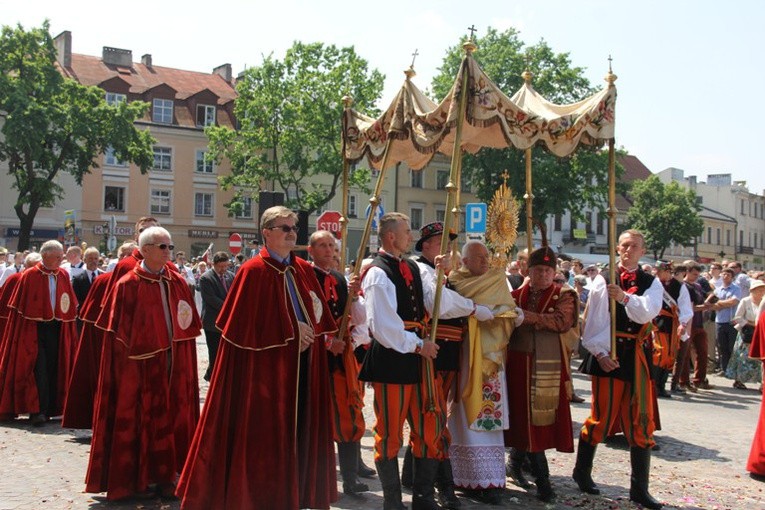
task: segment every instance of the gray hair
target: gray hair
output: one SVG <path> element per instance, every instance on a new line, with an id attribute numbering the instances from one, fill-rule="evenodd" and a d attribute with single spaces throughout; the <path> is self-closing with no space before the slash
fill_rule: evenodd
<path id="1" fill-rule="evenodd" d="M 157 237 L 164 236 L 170 238 L 170 234 L 165 228 L 157 226 L 153 226 L 146 229 L 139 235 L 139 247 L 143 248 L 142 247 L 148 244 L 152 244 Z"/>
<path id="2" fill-rule="evenodd" d="M 42 255 L 51 252 L 59 252 L 63 253 L 64 249 L 63 245 L 57 240 L 49 240 L 44 242 L 41 247 L 39 253 Z"/>
<path id="3" fill-rule="evenodd" d="M 42 260 L 41 254 L 36 252 L 31 252 L 25 257 L 24 262 L 24 266 L 27 268 L 32 267 Z"/>
<path id="4" fill-rule="evenodd" d="M 462 248 L 461 252 L 461 256 L 463 260 L 467 258 L 469 251 L 471 246 L 479 245 L 482 246 L 488 250 L 485 244 L 481 241 L 473 239 L 475 240 L 470 240 L 465 243 Z"/>
<path id="5" fill-rule="evenodd" d="M 84 256 L 86 256 L 91 253 L 96 253 L 100 258 L 100 253 L 97 247 L 91 246 L 86 249 L 84 253 Z"/>

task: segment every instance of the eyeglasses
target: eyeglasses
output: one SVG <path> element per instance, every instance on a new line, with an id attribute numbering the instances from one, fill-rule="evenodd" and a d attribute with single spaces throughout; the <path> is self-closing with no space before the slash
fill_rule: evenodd
<path id="1" fill-rule="evenodd" d="M 280 230 L 285 233 L 289 233 L 292 232 L 297 233 L 299 229 L 297 226 L 281 225 L 280 226 L 264 227 L 271 230 L 281 229 Z"/>
<path id="2" fill-rule="evenodd" d="M 559 283 L 561 284 L 566 283 L 566 280 L 562 279 L 553 279 L 554 283 Z"/>
<path id="3" fill-rule="evenodd" d="M 156 246 L 161 250 L 169 249 L 170 251 L 174 250 L 175 246 L 173 244 L 169 244 L 161 243 L 162 244 L 147 243 L 147 245 L 154 246 Z"/>

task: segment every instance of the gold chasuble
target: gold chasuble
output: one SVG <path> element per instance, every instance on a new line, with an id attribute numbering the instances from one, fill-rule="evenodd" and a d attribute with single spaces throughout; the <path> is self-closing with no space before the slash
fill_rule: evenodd
<path id="1" fill-rule="evenodd" d="M 454 290 L 477 303 L 489 307 L 495 316 L 493 320 L 480 322 L 472 315 L 468 320 L 469 360 L 468 382 L 461 396 L 469 425 L 473 428 L 473 421 L 485 414 L 482 410 L 485 406 L 494 402 L 491 394 L 485 396 L 483 389 L 486 382 L 497 377 L 497 372 L 505 366 L 506 349 L 514 327 L 514 322 L 517 317 L 516 305 L 509 288 L 504 270 L 491 267 L 484 275 L 474 276 L 464 267 L 449 274 L 449 282 Z M 478 429 L 491 430 L 492 426 L 484 427 L 479 425 Z"/>

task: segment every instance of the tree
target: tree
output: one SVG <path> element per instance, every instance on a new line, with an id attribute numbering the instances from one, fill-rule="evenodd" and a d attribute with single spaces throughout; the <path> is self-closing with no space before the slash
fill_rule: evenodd
<path id="1" fill-rule="evenodd" d="M 62 172 L 68 172 L 81 185 L 83 176 L 99 165 L 93 159 L 110 147 L 121 160 L 135 162 L 144 173 L 153 162 L 152 145 L 154 141 L 149 132 L 136 129 L 133 123 L 147 111 L 148 104 L 136 101 L 113 106 L 106 104 L 104 91 L 96 87 L 87 87 L 63 77 L 56 67 L 56 53 L 47 20 L 42 27 L 26 31 L 20 24 L 15 28 L 3 26 L 0 36 L 0 115 L 5 117 L 0 133 L 0 161 L 8 162 L 8 171 L 18 195 L 14 208 L 20 222 L 18 250 L 28 249 L 30 231 L 40 207 L 50 207 L 63 196 L 63 189 L 54 180 Z"/>
<path id="2" fill-rule="evenodd" d="M 584 76 L 582 68 L 572 66 L 568 53 L 555 53 L 543 39 L 535 45 L 526 47 L 512 28 L 501 33 L 490 27 L 484 37 L 475 39 L 478 48 L 473 56 L 489 77 L 509 96 L 523 85 L 522 73 L 527 68 L 534 73 L 533 86 L 541 94 L 554 103 L 572 103 L 593 94 L 595 90 Z M 606 152 L 580 148 L 571 158 L 561 159 L 536 146 L 532 151 L 533 221 L 541 233 L 543 240 L 547 240 L 546 219 L 550 216 L 568 211 L 581 219 L 583 209 L 590 207 L 606 207 L 608 175 L 607 156 Z M 517 199 L 522 200 L 526 187 L 525 152 L 514 148 L 502 149 L 483 148 L 478 154 L 464 156 L 462 169 L 466 182 L 471 182 L 478 196 L 487 202 L 502 181 L 501 175 L 506 169 L 510 175 L 508 185 Z M 464 53 L 460 45 L 449 49 L 432 85 L 436 97 L 444 97 L 452 85 Z M 519 231 L 526 231 L 526 221 L 519 221 Z M 617 176 L 624 170 L 617 163 Z"/>
<path id="3" fill-rule="evenodd" d="M 663 258 L 665 250 L 673 243 L 686 246 L 690 246 L 703 231 L 703 221 L 698 214 L 701 207 L 694 192 L 683 188 L 676 182 L 665 185 L 655 175 L 643 181 L 635 181 L 630 192 L 633 202 L 628 212 L 627 226 L 641 231 L 645 236 L 647 252 L 652 252 L 655 259 Z"/>
<path id="4" fill-rule="evenodd" d="M 236 188 L 234 199 L 227 206 L 232 214 L 241 208 L 243 195 L 260 189 L 264 185 L 274 191 L 284 191 L 287 206 L 313 212 L 333 198 L 342 178 L 341 132 L 342 96 L 347 93 L 354 99 L 354 106 L 364 111 L 371 111 L 382 91 L 384 76 L 376 70 L 369 71 L 366 61 L 357 55 L 353 47 L 338 48 L 333 45 L 325 46 L 320 43 L 306 44 L 295 41 L 282 62 L 268 55 L 259 66 L 247 69 L 237 86 L 238 97 L 235 103 L 235 114 L 239 123 L 239 130 L 218 126 L 206 128 L 210 143 L 209 157 L 219 160 L 225 157 L 231 162 L 231 174 L 220 178 L 222 188 Z M 367 169 L 351 171 L 351 184 L 366 188 L 370 175 Z"/>

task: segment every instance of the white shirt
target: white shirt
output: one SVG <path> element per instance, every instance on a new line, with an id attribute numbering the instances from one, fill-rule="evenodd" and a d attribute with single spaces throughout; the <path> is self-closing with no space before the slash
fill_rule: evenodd
<path id="1" fill-rule="evenodd" d="M 682 339 L 683 340 L 690 338 L 690 326 L 689 324 L 692 319 L 694 314 L 689 292 L 685 284 L 681 284 L 680 293 L 677 302 L 678 306 L 679 322 L 682 325 L 686 325 L 686 332 Z"/>
<path id="2" fill-rule="evenodd" d="M 9 265 L 4 268 L 4 270 L 0 271 L 0 287 L 2 287 L 7 279 L 13 274 L 23 271 L 23 265 L 21 265 L 18 272 L 14 265 Z"/>
<path id="3" fill-rule="evenodd" d="M 62 263 L 60 267 L 66 271 L 67 271 L 70 277 L 70 282 L 75 277 L 85 271 L 85 263 L 81 260 L 78 264 L 72 265 L 68 262 Z"/>
<path id="4" fill-rule="evenodd" d="M 593 280 L 588 299 L 587 315 L 583 330 L 582 345 L 595 356 L 601 353 L 610 354 L 611 346 L 610 338 L 611 326 L 609 307 L 609 301 L 605 278 L 601 275 L 597 275 Z M 643 295 L 629 295 L 629 300 L 625 308 L 628 318 L 636 323 L 645 324 L 653 320 L 660 313 L 662 306 L 664 289 L 658 278 L 654 278 L 653 282 Z"/>
<path id="5" fill-rule="evenodd" d="M 382 269 L 372 266 L 367 272 L 362 282 L 368 326 L 370 331 L 378 342 L 386 348 L 390 348 L 402 353 L 415 353 L 419 338 L 415 332 L 405 330 L 403 321 L 397 314 L 396 290 L 394 284 L 386 275 Z M 467 300 L 455 292 L 442 292 L 439 317 L 444 319 L 451 318 L 463 317 L 473 312 L 473 301 Z M 435 283 L 433 279 L 429 283 L 423 282 L 423 296 L 424 304 L 428 312 L 432 312 L 434 297 Z M 470 302 L 469 306 L 464 306 L 466 302 Z"/>

